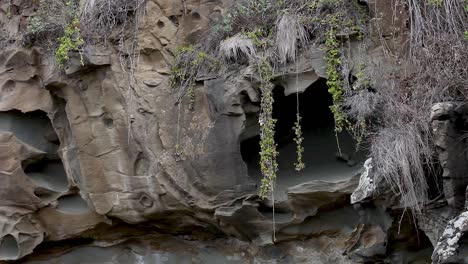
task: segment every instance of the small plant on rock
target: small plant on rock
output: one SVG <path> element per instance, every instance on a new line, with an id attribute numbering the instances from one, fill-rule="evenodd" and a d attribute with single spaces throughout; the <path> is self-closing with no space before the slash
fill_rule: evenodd
<path id="1" fill-rule="evenodd" d="M 63 36 L 59 40 L 59 46 L 55 54 L 58 62 L 61 67 L 69 60 L 69 52 L 75 50 L 81 50 L 84 41 L 80 34 L 79 23 L 79 19 L 75 18 L 66 28 Z M 80 51 L 81 64 L 84 64 L 83 59 Z"/>

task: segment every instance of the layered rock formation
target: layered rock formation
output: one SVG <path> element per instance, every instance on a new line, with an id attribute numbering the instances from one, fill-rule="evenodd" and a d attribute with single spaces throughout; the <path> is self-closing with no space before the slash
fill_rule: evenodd
<path id="1" fill-rule="evenodd" d="M 290 65 L 279 71 L 275 78 L 279 134 L 284 141 L 280 143 L 280 168 L 277 191 L 271 199 L 261 200 L 258 196 L 259 177 L 258 164 L 258 120 L 260 93 L 251 69 L 227 71 L 223 76 L 208 76 L 196 82 L 194 112 L 177 103 L 177 96 L 169 85 L 170 68 L 176 48 L 181 44 L 201 39 L 211 20 L 222 15 L 230 1 L 193 1 L 151 0 L 146 3 L 146 11 L 138 31 L 138 63 L 132 76 L 122 64 L 122 57 L 132 55 L 116 46 L 86 46 L 82 65 L 80 54 L 73 54 L 63 69 L 58 67 L 52 54 L 39 47 L 23 48 L 16 42 L 6 43 L 0 57 L 0 260 L 18 260 L 26 263 L 381 263 L 429 263 L 434 248 L 434 263 L 466 262 L 463 246 L 467 220 L 464 211 L 466 183 L 464 160 L 454 156 L 464 153 L 464 146 L 455 142 L 465 127 L 464 108 L 449 103 L 435 106 L 432 122 L 440 149 L 439 158 L 444 171 L 443 198 L 415 223 L 415 219 L 398 204 L 369 159 L 364 163 L 366 153 L 355 152 L 355 143 L 346 133 L 338 136 L 348 157 L 344 161 L 336 158 L 333 118 L 329 110 L 330 96 L 326 91 L 323 52 L 319 47 L 311 47 L 296 65 Z M 290 102 L 290 93 L 301 92 L 301 110 L 305 119 L 306 164 L 311 164 L 301 175 L 288 167 L 291 163 L 290 114 L 286 107 Z M 19 38 L 24 31 L 24 23 L 36 6 L 28 1 L 1 1 L 0 24 L 10 39 Z M 372 43 L 371 54 L 364 54 L 377 63 L 387 63 L 380 44 Z M 386 24 L 378 17 L 389 12 L 388 6 L 369 3 L 376 22 Z M 441 216 L 445 216 L 435 231 L 432 223 Z"/>

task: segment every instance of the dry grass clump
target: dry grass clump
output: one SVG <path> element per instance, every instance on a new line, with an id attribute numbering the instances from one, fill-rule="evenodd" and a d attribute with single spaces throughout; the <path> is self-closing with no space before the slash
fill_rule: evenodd
<path id="1" fill-rule="evenodd" d="M 435 6 L 423 0 L 409 0 L 410 34 L 409 56 L 402 58 L 411 66 L 406 69 L 412 69 L 388 81 L 393 84 L 378 91 L 365 90 L 348 93 L 346 100 L 349 114 L 357 120 L 366 122 L 371 145 L 370 150 L 376 171 L 384 177 L 396 193 L 401 195 L 401 205 L 412 208 L 416 213 L 421 211 L 424 205 L 428 200 L 428 177 L 437 177 L 435 170 L 435 150 L 430 123 L 430 111 L 434 103 L 446 101 L 466 101 L 468 93 L 468 71 L 466 64 L 468 57 L 468 46 L 463 34 L 468 28 L 468 10 L 464 10 L 463 4 L 459 1 L 443 0 L 441 4 Z"/>
<path id="2" fill-rule="evenodd" d="M 255 57 L 257 52 L 252 40 L 240 33 L 239 33 L 234 36 L 226 39 L 221 42 L 219 46 L 219 50 L 222 57 L 223 57 L 227 60 L 231 60 L 238 61 L 242 56 L 246 56 L 249 58 Z"/>
<path id="3" fill-rule="evenodd" d="M 373 91 L 372 91 L 366 89 L 355 92 L 346 91 L 348 92 L 345 97 L 344 108 L 347 109 L 347 113 L 351 119 L 357 122 L 365 122 L 374 118 L 376 111 L 381 103 L 381 99 L 380 95 Z"/>
<path id="4" fill-rule="evenodd" d="M 209 53 L 216 53 L 218 46 L 222 41 L 239 33 L 243 33 L 256 31 L 258 29 L 265 29 L 270 27 L 275 24 L 277 18 L 276 15 L 281 9 L 281 1 L 253 0 L 240 0 L 235 2 L 222 17 L 220 21 L 215 21 L 215 26 L 207 33 L 206 42 L 204 43 L 202 48 Z"/>
<path id="5" fill-rule="evenodd" d="M 65 28 L 69 22 L 73 19 L 73 15 L 71 14 L 70 10 L 77 7 L 71 3 L 67 6 L 67 1 L 63 0 L 41 0 L 39 7 L 33 15 L 29 17 L 27 31 L 24 35 L 22 41 L 25 46 L 29 46 L 33 44 L 51 49 L 55 49 L 58 45 L 57 39 L 61 37 L 64 33 Z"/>
<path id="6" fill-rule="evenodd" d="M 420 52 L 422 48 L 438 43 L 443 43 L 447 40 L 446 38 L 448 35 L 450 40 L 459 40 L 449 46 L 458 45 L 460 41 L 464 41 L 464 34 L 468 29 L 468 3 L 465 1 L 441 0 L 439 4 L 435 4 L 430 1 L 414 0 L 408 0 L 408 4 L 410 20 L 411 25 L 410 30 L 411 47 L 412 55 L 416 56 Z"/>
<path id="7" fill-rule="evenodd" d="M 138 23 L 143 13 L 147 0 L 87 0 L 83 8 L 81 19 L 82 26 L 81 27 L 83 37 L 89 41 L 93 40 L 98 41 L 106 40 L 112 34 L 118 34 L 118 39 L 123 34 L 136 31 L 135 27 Z M 117 29 L 118 32 L 113 32 Z"/>
<path id="8" fill-rule="evenodd" d="M 244 56 L 249 57 L 258 55 L 266 58 L 274 66 L 294 61 L 301 49 L 313 44 L 323 44 L 325 40 L 325 33 L 334 26 L 344 32 L 337 32 L 344 35 L 354 30 L 365 31 L 367 15 L 364 7 L 359 5 L 353 1 L 343 0 L 319 0 L 315 1 L 305 0 L 289 0 L 281 1 L 259 0 L 241 0 L 235 2 L 219 20 L 214 22 L 213 27 L 203 36 L 202 41 L 196 45 L 196 49 L 209 55 L 214 58 L 226 58 L 242 67 L 247 61 L 239 58 Z"/>
<path id="9" fill-rule="evenodd" d="M 377 111 L 372 117 L 375 123 L 370 127 L 368 132 L 370 136 L 370 152 L 373 159 L 374 166 L 378 174 L 383 176 L 390 185 L 395 193 L 401 196 L 400 200 L 403 206 L 415 209 L 415 211 L 420 211 L 428 198 L 427 171 L 430 175 L 435 171 L 434 156 L 435 155 L 429 118 L 430 110 L 429 104 L 419 107 L 415 105 L 416 101 L 409 102 L 403 91 L 390 87 L 385 91 L 379 91 L 380 103 L 374 110 Z"/>
<path id="10" fill-rule="evenodd" d="M 400 202 L 406 207 L 415 208 L 418 210 L 423 206 L 428 196 L 428 185 L 425 172 L 425 167 L 431 166 L 432 159 L 432 152 L 430 135 L 424 136 L 418 128 L 412 124 L 402 124 L 402 127 L 389 127 L 378 130 L 372 143 L 371 151 L 376 170 L 381 175 L 385 178 L 392 188 L 393 192 L 401 196 Z"/>
<path id="11" fill-rule="evenodd" d="M 279 58 L 282 63 L 286 63 L 288 61 L 295 61 L 297 55 L 298 43 L 305 45 L 308 41 L 308 36 L 304 26 L 299 20 L 298 16 L 285 13 L 279 19 L 277 23 L 277 28 L 276 45 L 278 50 L 278 54 Z"/>
<path id="12" fill-rule="evenodd" d="M 80 20 L 80 33 L 82 38 L 88 43 L 99 43 L 106 42 L 110 36 L 114 36 L 114 41 L 119 41 L 137 31 L 137 26 L 142 16 L 147 0 L 86 0 L 82 6 L 78 0 L 40 0 L 40 6 L 33 15 L 29 18 L 27 31 L 22 42 L 25 46 L 36 45 L 46 47 L 53 51 L 58 45 L 58 39 L 62 36 L 67 25 L 74 19 L 78 17 Z"/>

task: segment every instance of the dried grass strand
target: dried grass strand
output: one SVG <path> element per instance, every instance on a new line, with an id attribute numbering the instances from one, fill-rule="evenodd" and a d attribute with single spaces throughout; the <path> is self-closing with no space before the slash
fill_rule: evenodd
<path id="1" fill-rule="evenodd" d="M 252 40 L 248 38 L 241 33 L 239 33 L 234 36 L 224 40 L 220 42 L 219 49 L 220 53 L 223 58 L 227 60 L 232 60 L 236 61 L 240 59 L 242 55 L 248 58 L 253 58 L 257 56 L 257 52 Z"/>
<path id="2" fill-rule="evenodd" d="M 308 38 L 307 33 L 304 26 L 300 23 L 297 15 L 293 15 L 285 13 L 277 21 L 277 28 L 276 45 L 278 52 L 280 62 L 285 63 L 289 61 L 294 62 L 297 56 L 297 52 L 299 44 L 304 44 L 308 42 Z"/>

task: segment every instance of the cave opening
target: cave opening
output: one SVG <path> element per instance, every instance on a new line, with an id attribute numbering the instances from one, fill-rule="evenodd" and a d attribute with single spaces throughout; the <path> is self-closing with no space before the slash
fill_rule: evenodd
<path id="1" fill-rule="evenodd" d="M 41 159 L 28 164 L 23 166 L 25 174 L 40 186 L 48 190 L 56 192 L 65 192 L 69 189 L 69 185 L 65 170 L 63 165 L 61 161 L 57 160 Z"/>
<path id="2" fill-rule="evenodd" d="M 51 192 L 66 192 L 69 188 L 69 182 L 61 159 L 58 153 L 60 146 L 60 141 L 56 132 L 52 125 L 51 121 L 45 112 L 39 110 L 25 113 L 17 110 L 0 112 L 0 132 L 11 132 L 21 141 L 45 153 L 42 158 L 36 157 L 23 161 L 22 166 L 25 173 L 39 188 L 34 193 L 41 199 Z M 42 189 L 49 191 L 45 193 Z"/>
<path id="3" fill-rule="evenodd" d="M 7 260 L 12 260 L 17 258 L 19 254 L 19 248 L 18 243 L 14 237 L 12 235 L 8 234 L 9 235 L 4 236 L 0 242 L 0 258 Z"/>
<path id="4" fill-rule="evenodd" d="M 0 132 L 11 132 L 20 140 L 27 144 L 32 146 L 46 153 L 49 159 L 58 159 L 57 151 L 60 143 L 58 138 L 53 128 L 50 120 L 45 112 L 39 110 L 31 112 L 23 113 L 17 110 L 12 110 L 10 111 L 0 112 Z"/>
<path id="5" fill-rule="evenodd" d="M 57 210 L 63 213 L 68 214 L 85 214 L 90 212 L 90 209 L 88 205 L 84 199 L 78 194 L 70 194 L 72 195 L 63 196 L 58 199 L 58 203 Z"/>
<path id="6" fill-rule="evenodd" d="M 332 182 L 347 180 L 356 174 L 367 156 L 364 150 L 356 151 L 356 142 L 348 132 L 343 132 L 338 135 L 339 146 L 343 155 L 339 156 L 337 139 L 334 129 L 334 119 L 330 107 L 333 102 L 328 90 L 325 79 L 319 79 L 299 95 L 299 111 L 302 118 L 301 122 L 304 140 L 303 144 L 304 150 L 303 157 L 305 165 L 305 169 L 299 172 L 295 171 L 294 164 L 297 158 L 293 127 L 296 120 L 297 106 L 297 98 L 295 93 L 285 97 L 284 88 L 280 86 L 275 87 L 274 94 L 273 117 L 277 120 L 275 138 L 279 153 L 276 191 L 278 199 L 285 198 L 287 188 L 313 180 Z M 262 176 L 259 165 L 260 137 L 258 131 L 252 134 L 252 129 L 245 129 L 249 131 L 241 139 L 241 152 L 243 159 L 247 166 L 249 175 L 259 184 Z M 251 115 L 246 115 L 246 126 L 252 127 L 254 122 L 258 122 L 258 118 Z"/>

